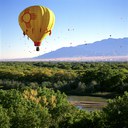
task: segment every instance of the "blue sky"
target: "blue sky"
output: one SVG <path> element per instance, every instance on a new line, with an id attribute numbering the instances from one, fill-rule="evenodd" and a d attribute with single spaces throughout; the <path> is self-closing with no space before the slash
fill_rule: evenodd
<path id="1" fill-rule="evenodd" d="M 0 16 L 1 14 L 0 23 L 0 59 L 22 58 L 38 56 L 48 52 L 53 51 L 59 48 L 64 47 L 74 46 L 87 43 L 92 43 L 104 39 L 110 38 L 110 34 L 112 38 L 119 38 L 128 37 L 128 0 L 0 0 Z M 55 25 L 51 36 L 47 36 L 42 42 L 39 53 L 36 51 L 33 43 L 30 38 L 28 41 L 27 37 L 24 37 L 18 23 L 18 16 L 21 11 L 28 7 L 33 5 L 41 5 L 49 8 L 55 13 L 56 19 Z"/>

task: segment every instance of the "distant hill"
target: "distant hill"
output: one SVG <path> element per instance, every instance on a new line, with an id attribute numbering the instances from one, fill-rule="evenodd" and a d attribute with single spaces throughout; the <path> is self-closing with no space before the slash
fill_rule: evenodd
<path id="1" fill-rule="evenodd" d="M 97 41 L 93 43 L 80 45 L 72 47 L 73 46 L 69 47 L 65 47 L 58 49 L 58 50 L 47 53 L 34 58 L 35 59 L 46 59 L 63 58 L 70 58 L 74 57 L 72 58 L 79 57 L 88 57 L 105 56 L 128 56 L 128 38 L 121 38 L 117 39 L 109 38 L 110 39 L 106 39 L 99 41 Z"/>

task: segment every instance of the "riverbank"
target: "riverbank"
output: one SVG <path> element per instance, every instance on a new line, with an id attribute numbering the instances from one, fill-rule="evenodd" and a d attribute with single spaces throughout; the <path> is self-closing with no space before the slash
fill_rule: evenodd
<path id="1" fill-rule="evenodd" d="M 105 102 L 99 102 L 85 101 L 70 101 L 70 103 L 80 109 L 94 110 L 97 109 L 95 110 L 100 110 L 108 104 Z"/>
<path id="2" fill-rule="evenodd" d="M 100 110 L 107 105 L 107 99 L 102 97 L 98 97 L 86 96 L 68 96 L 68 101 L 73 105 L 80 109 L 85 109 L 90 111 L 91 110 Z"/>

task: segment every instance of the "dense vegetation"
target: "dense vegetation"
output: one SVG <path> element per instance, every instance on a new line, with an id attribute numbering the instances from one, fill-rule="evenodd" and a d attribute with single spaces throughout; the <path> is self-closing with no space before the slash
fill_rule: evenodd
<path id="1" fill-rule="evenodd" d="M 83 63 L 85 62 L 79 63 L 71 62 L 73 63 L 63 62 L 54 63 L 52 62 L 1 62 L 0 65 L 0 124 L 0 128 L 72 128 L 76 127 L 81 128 L 128 128 L 128 80 L 128 64 L 124 62 L 125 63 Z M 77 109 L 68 102 L 66 96 L 63 92 L 70 94 L 75 94 L 84 95 L 91 94 L 99 92 L 105 92 L 118 93 L 119 96 L 114 99 L 108 101 L 108 105 L 100 111 L 87 112 L 87 111 Z"/>
<path id="2" fill-rule="evenodd" d="M 108 104 L 104 109 L 100 111 L 88 112 L 81 110 L 78 109 L 74 107 L 67 102 L 66 95 L 62 94 L 58 91 L 56 93 L 52 90 L 45 88 L 32 89 L 28 88 L 29 89 L 24 89 L 21 91 L 15 90 L 17 89 L 5 90 L 0 90 L 0 128 L 75 128 L 118 128 L 127 128 L 128 126 L 128 95 L 127 91 L 122 97 L 119 97 L 113 100 L 110 100 Z"/>
<path id="3" fill-rule="evenodd" d="M 64 92 L 67 94 L 72 94 L 87 95 L 88 93 L 101 92 L 110 92 L 123 93 L 123 92 L 128 90 L 128 64 L 127 62 L 121 63 L 102 63 L 104 62 L 98 63 L 82 63 L 71 62 L 73 63 L 67 62 L 27 62 L 29 63 L 21 62 L 9 62 L 3 63 L 1 61 L 0 66 L 0 86 L 2 89 L 19 88 L 20 88 L 27 85 L 35 88 L 39 86 L 42 87 L 52 88 L 55 90 L 61 90 L 59 91 Z"/>

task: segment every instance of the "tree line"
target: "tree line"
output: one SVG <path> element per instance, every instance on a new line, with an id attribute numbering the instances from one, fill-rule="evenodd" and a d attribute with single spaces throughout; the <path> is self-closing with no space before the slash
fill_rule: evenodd
<path id="1" fill-rule="evenodd" d="M 65 92 L 66 94 L 70 94 L 85 95 L 98 92 L 110 92 L 123 93 L 123 92 L 128 90 L 128 63 L 126 62 L 74 62 L 1 62 L 0 65 L 0 88 L 4 89 L 17 88 L 21 88 L 25 86 L 40 87 L 44 87 L 51 88 L 55 90 L 60 90 L 61 92 Z"/>

